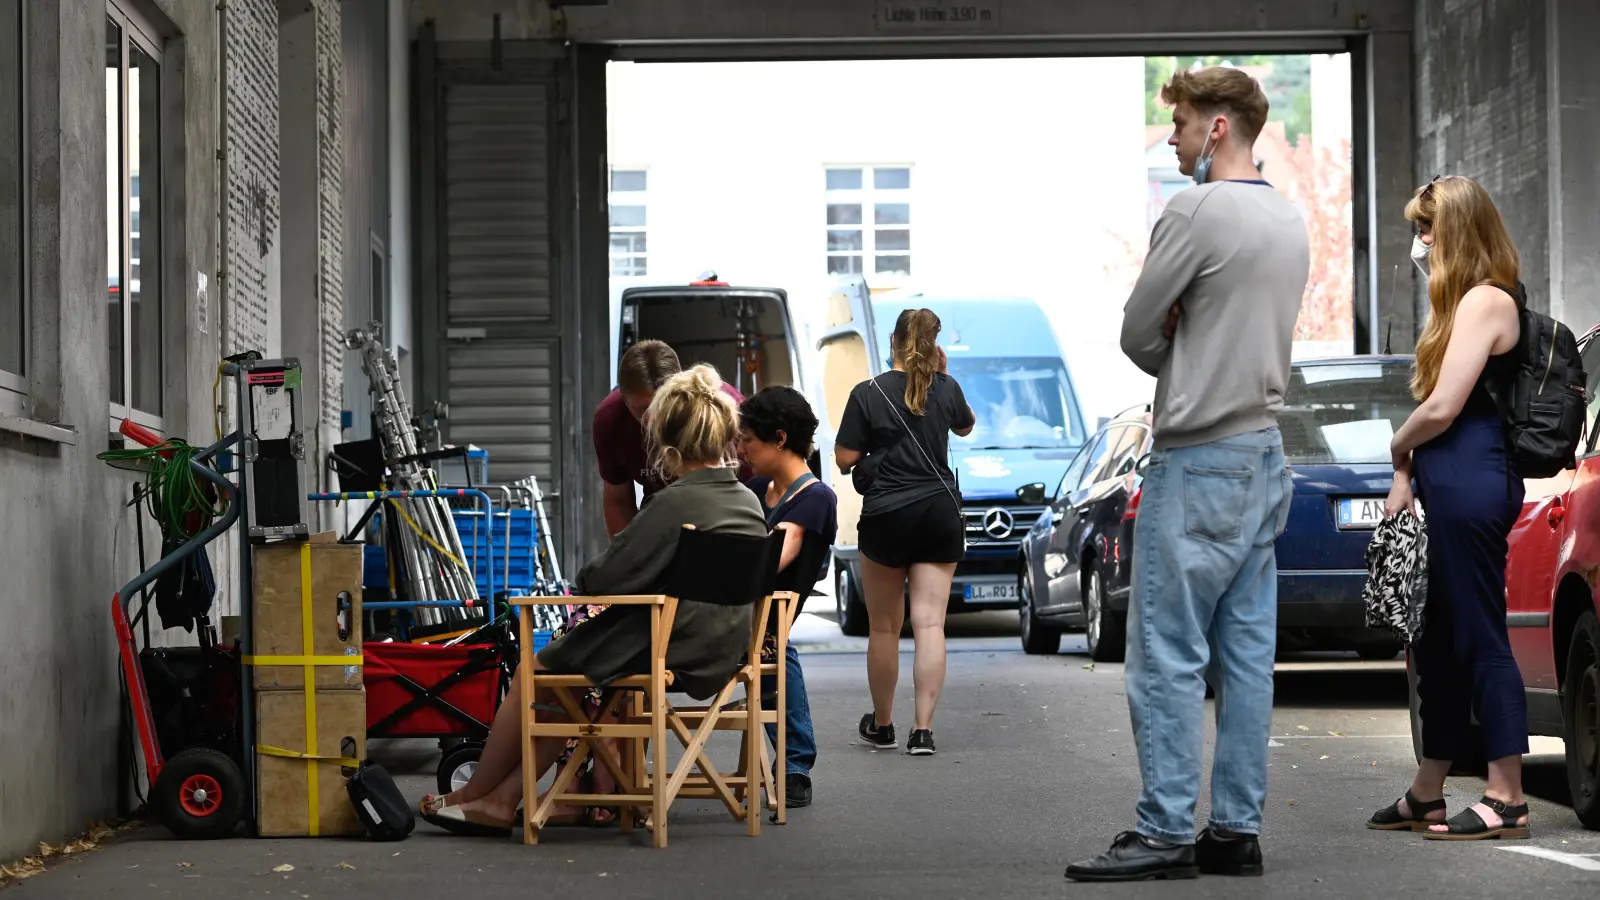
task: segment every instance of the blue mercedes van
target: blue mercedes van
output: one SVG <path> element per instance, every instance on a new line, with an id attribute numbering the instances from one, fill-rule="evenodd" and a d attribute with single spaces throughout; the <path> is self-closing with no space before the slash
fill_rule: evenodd
<path id="1" fill-rule="evenodd" d="M 1089 432 L 1066 361 L 1049 320 L 1038 303 L 1028 298 L 901 292 L 871 297 L 863 280 L 853 278 L 836 284 L 825 310 L 817 388 L 824 414 L 819 443 L 826 458 L 820 468 L 839 497 L 839 532 L 833 553 L 835 599 L 840 626 L 847 635 L 865 635 L 869 629 L 860 584 L 856 530 L 862 500 L 831 460 L 832 446 L 849 392 L 857 384 L 890 368 L 890 337 L 896 319 L 905 308 L 931 308 L 943 322 L 940 343 L 948 356 L 948 372 L 961 386 L 978 422 L 968 437 L 950 436 L 950 468 L 958 476 L 969 549 L 956 571 L 950 599 L 950 613 L 1016 608 L 1020 543 L 1039 516 L 1046 513 L 1047 491 L 1055 486 Z"/>

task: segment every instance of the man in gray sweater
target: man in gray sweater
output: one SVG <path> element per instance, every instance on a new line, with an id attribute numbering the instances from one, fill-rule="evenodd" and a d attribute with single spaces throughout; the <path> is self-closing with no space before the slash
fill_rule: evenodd
<path id="1" fill-rule="evenodd" d="M 1310 263 L 1304 218 L 1257 173 L 1251 148 L 1267 119 L 1268 103 L 1257 81 L 1237 69 L 1213 68 L 1176 74 L 1161 93 L 1173 112 L 1179 168 L 1199 185 L 1174 197 L 1155 226 L 1144 269 L 1125 307 L 1121 346 L 1133 363 L 1158 379 L 1153 408 L 1153 451 L 1145 470 L 1135 531 L 1125 681 L 1143 783 L 1134 831 L 1121 834 L 1106 853 L 1067 868 L 1076 881 L 1195 877 L 1200 873 L 1261 874 L 1262 859 L 1258 843 L 1265 793 L 1276 637 L 1277 587 L 1274 544 L 1286 521 L 1293 488 L 1276 422 L 1290 370 L 1292 339 Z M 1205 682 L 1215 687 L 1217 728 L 1209 825 L 1196 839 L 1192 829 L 1201 776 Z"/>

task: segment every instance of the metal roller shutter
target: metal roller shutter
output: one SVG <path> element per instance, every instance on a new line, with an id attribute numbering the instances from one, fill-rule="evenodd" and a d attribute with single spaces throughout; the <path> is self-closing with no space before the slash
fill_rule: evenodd
<path id="1" fill-rule="evenodd" d="M 560 404 L 559 399 L 560 324 L 554 306 L 551 224 L 550 102 L 548 84 L 454 84 L 444 86 L 442 109 L 444 130 L 444 310 L 449 338 L 443 399 L 449 404 L 448 437 L 455 444 L 474 444 L 488 451 L 490 480 L 501 484 L 535 474 L 550 492 L 559 469 Z"/>

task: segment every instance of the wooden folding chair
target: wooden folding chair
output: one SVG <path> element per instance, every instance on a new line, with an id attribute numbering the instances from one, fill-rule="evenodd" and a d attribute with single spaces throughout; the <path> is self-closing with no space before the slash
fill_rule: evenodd
<path id="1" fill-rule="evenodd" d="M 752 607 L 759 620 L 765 617 L 769 599 L 767 595 L 782 550 L 782 532 L 760 538 L 705 532 L 684 526 L 669 573 L 670 594 L 616 597 L 531 597 L 511 599 L 513 607 L 564 605 L 643 606 L 649 610 L 652 637 L 649 674 L 621 677 L 602 687 L 602 700 L 593 716 L 585 714 L 576 692 L 598 687 L 584 676 L 534 672 L 530 615 L 519 615 L 523 750 L 525 844 L 537 844 L 539 831 L 557 805 L 620 806 L 622 832 L 632 833 L 637 809 L 646 809 L 655 847 L 667 846 L 667 811 L 696 768 L 713 794 L 737 817 L 752 820 L 751 834 L 759 832 L 759 816 L 749 810 L 706 756 L 705 746 L 747 665 L 718 692 L 699 729 L 691 731 L 666 699 L 675 679 L 666 666 L 670 636 L 681 601 Z M 542 798 L 537 794 L 536 738 L 578 739 L 579 744 Z M 590 755 L 610 772 L 618 785 L 616 794 L 581 794 L 567 791 Z M 536 700 L 540 688 L 551 688 L 569 721 L 541 721 Z M 746 722 L 747 765 L 753 767 L 760 731 L 759 715 Z M 668 764 L 666 738 L 669 730 L 685 747 L 676 769 Z M 605 742 L 619 739 L 627 752 L 619 753 Z"/>

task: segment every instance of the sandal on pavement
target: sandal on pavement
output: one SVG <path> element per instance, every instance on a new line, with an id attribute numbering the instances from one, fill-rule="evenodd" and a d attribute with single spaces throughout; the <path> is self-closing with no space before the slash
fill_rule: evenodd
<path id="1" fill-rule="evenodd" d="M 1512 806 L 1484 795 L 1475 805 L 1482 805 L 1497 814 L 1502 823 L 1492 828 L 1477 810 L 1470 806 L 1443 823 L 1431 823 L 1445 825 L 1448 830 L 1441 832 L 1420 829 L 1425 839 L 1438 840 L 1527 839 L 1531 836 L 1531 828 L 1526 824 L 1515 824 L 1529 814 L 1527 803 Z"/>
<path id="2" fill-rule="evenodd" d="M 420 817 L 430 824 L 453 833 L 468 836 L 501 837 L 510 836 L 514 822 L 501 822 L 475 812 L 466 811 L 462 807 L 445 804 L 445 797 L 428 794 L 423 797 L 418 806 Z"/>
<path id="3" fill-rule="evenodd" d="M 1431 801 L 1422 801 L 1417 799 L 1408 788 L 1402 801 L 1408 806 L 1409 816 L 1400 811 L 1400 800 L 1374 814 L 1367 823 L 1367 828 L 1375 830 L 1409 830 L 1419 832 L 1425 831 L 1429 825 L 1446 824 L 1444 819 L 1430 820 L 1425 818 L 1429 813 L 1445 810 L 1448 805 L 1443 798 Z"/>

